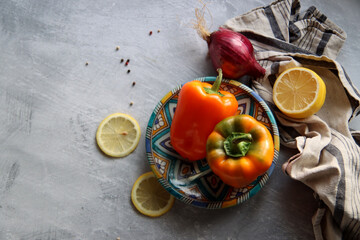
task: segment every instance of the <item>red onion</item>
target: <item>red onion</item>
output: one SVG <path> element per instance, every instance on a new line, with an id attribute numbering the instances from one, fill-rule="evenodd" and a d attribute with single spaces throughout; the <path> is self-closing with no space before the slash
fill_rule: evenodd
<path id="1" fill-rule="evenodd" d="M 261 67 L 254 57 L 253 47 L 250 41 L 243 35 L 237 32 L 228 29 L 220 28 L 219 30 L 214 32 L 210 35 L 208 43 L 209 53 L 213 65 L 215 69 L 222 68 L 223 74 L 226 78 L 237 79 L 244 75 L 250 75 L 254 77 L 262 77 L 265 73 L 265 69 Z"/>
<path id="2" fill-rule="evenodd" d="M 207 41 L 208 45 L 209 53 L 213 65 L 215 69 L 221 68 L 223 72 L 224 77 L 232 79 L 237 79 L 245 75 L 249 75 L 255 77 L 260 77 L 264 75 L 265 71 L 255 59 L 253 47 L 250 41 L 243 35 L 229 29 L 222 28 L 210 34 L 205 25 L 204 14 L 205 5 L 202 10 L 196 9 L 195 13 L 197 20 L 194 25 L 194 27 L 202 38 Z"/>

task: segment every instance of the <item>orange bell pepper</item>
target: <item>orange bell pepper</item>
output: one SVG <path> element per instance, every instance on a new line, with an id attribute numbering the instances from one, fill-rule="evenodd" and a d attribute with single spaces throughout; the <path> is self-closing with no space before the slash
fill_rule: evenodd
<path id="1" fill-rule="evenodd" d="M 219 75 L 213 85 L 208 83 L 195 80 L 184 84 L 180 91 L 177 105 L 171 125 L 170 134 L 170 140 L 173 147 L 185 160 L 194 161 L 202 159 L 206 157 L 206 142 L 208 137 L 213 130 L 216 124 L 225 118 L 234 115 L 238 108 L 238 103 L 234 95 L 225 91 L 219 91 L 222 79 L 222 72 L 219 68 Z"/>
<path id="2" fill-rule="evenodd" d="M 244 187 L 254 181 L 259 176 L 263 174 L 268 170 L 272 163 L 274 154 L 274 148 L 272 136 L 266 127 L 251 116 L 247 115 L 237 115 L 225 119 L 218 123 L 213 131 L 208 138 L 207 143 L 207 160 L 211 170 L 225 183 L 236 188 Z"/>

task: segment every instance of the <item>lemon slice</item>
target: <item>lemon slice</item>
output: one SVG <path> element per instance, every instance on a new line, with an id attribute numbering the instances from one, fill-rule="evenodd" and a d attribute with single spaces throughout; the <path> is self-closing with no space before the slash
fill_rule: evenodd
<path id="1" fill-rule="evenodd" d="M 280 74 L 278 78 L 277 78 L 273 87 L 273 99 L 276 106 L 287 116 L 295 118 L 306 118 L 316 113 L 321 108 L 324 103 L 326 94 L 326 87 L 324 81 L 313 71 L 309 69 L 301 67 L 295 67 L 287 70 Z"/>
<path id="2" fill-rule="evenodd" d="M 172 195 L 163 188 L 156 178 L 153 172 L 148 172 L 141 175 L 135 182 L 132 189 L 131 195 L 131 199 L 134 205 L 138 211 L 147 216 L 154 217 L 158 217 L 164 214 L 169 211 L 172 207 L 174 203 L 175 199 Z"/>
<path id="3" fill-rule="evenodd" d="M 97 131 L 96 136 L 96 140 L 98 145 L 103 152 L 108 155 L 112 157 L 124 157 L 134 151 L 138 144 L 140 139 L 141 133 L 139 125 L 137 121 L 132 117 L 126 114 L 120 113 L 114 113 L 105 118 L 100 124 Z"/>

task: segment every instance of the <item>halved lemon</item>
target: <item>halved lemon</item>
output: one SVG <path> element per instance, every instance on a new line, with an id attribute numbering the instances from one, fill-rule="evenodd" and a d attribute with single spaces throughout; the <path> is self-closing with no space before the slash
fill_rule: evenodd
<path id="1" fill-rule="evenodd" d="M 131 194 L 131 198 L 132 202 L 138 211 L 147 216 L 154 217 L 158 217 L 164 214 L 170 210 L 174 204 L 175 198 L 161 186 L 153 172 L 148 172 L 141 175 L 135 182 L 133 186 Z"/>
<path id="2" fill-rule="evenodd" d="M 324 104 L 326 93 L 326 87 L 324 81 L 312 70 L 302 67 L 297 67 L 286 70 L 278 76 L 273 87 L 273 100 L 275 104 L 281 112 L 290 117 L 297 118 L 306 118 L 316 113 Z"/>
<path id="3" fill-rule="evenodd" d="M 103 152 L 108 155 L 112 157 L 124 157 L 134 151 L 138 144 L 141 136 L 141 131 L 138 122 L 134 118 L 129 115 L 122 113 L 114 113 L 105 118 L 100 124 L 97 131 L 96 136 L 96 140 L 98 145 Z"/>

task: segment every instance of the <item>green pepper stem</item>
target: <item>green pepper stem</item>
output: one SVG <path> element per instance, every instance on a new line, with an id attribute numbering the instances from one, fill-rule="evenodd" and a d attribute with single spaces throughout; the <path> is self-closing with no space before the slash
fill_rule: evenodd
<path id="1" fill-rule="evenodd" d="M 252 137 L 250 133 L 233 132 L 225 139 L 224 144 L 224 148 L 225 152 L 228 156 L 237 157 L 241 157 L 246 155 L 250 147 L 252 141 Z"/>
<path id="2" fill-rule="evenodd" d="M 212 86 L 211 90 L 215 92 L 218 92 L 222 81 L 223 76 L 222 71 L 222 70 L 223 69 L 219 68 L 216 70 L 218 71 L 218 75 L 213 85 Z"/>

